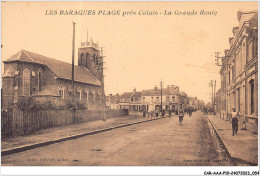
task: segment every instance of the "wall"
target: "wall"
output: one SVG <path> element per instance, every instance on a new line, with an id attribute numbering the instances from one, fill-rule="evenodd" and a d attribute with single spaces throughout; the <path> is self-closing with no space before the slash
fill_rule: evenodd
<path id="1" fill-rule="evenodd" d="M 17 107 L 12 110 L 8 111 L 2 111 L 2 124 L 1 128 L 2 134 L 2 138 L 18 136 L 31 134 L 37 131 L 44 129 L 75 124 L 80 123 L 84 123 L 97 120 L 102 120 L 102 110 L 78 110 L 74 113 L 73 111 L 69 110 L 43 110 L 26 112 L 20 111 Z M 109 118 L 124 116 L 128 115 L 128 110 L 105 110 L 105 115 L 106 119 Z"/>

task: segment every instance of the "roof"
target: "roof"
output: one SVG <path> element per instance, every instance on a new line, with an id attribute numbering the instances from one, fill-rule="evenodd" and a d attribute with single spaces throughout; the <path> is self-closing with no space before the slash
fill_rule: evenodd
<path id="1" fill-rule="evenodd" d="M 159 89 L 150 89 L 146 90 L 143 90 L 142 95 L 143 96 L 160 96 L 161 94 L 161 90 Z M 176 93 L 172 90 L 168 88 L 163 88 L 162 91 L 162 95 L 172 95 Z"/>
<path id="2" fill-rule="evenodd" d="M 120 96 L 118 95 L 108 95 L 110 96 L 106 96 L 106 101 L 109 102 L 110 100 L 111 103 L 115 103 L 117 99 L 119 99 Z"/>
<path id="3" fill-rule="evenodd" d="M 17 61 L 27 62 L 31 63 L 35 63 L 44 65 L 50 69 L 58 78 L 67 79 L 71 80 L 72 65 L 68 63 L 51 58 L 37 54 L 24 50 L 20 51 L 9 58 L 7 60 L 3 61 L 5 63 Z M 75 81 L 94 85 L 101 86 L 101 82 L 93 75 L 91 73 L 88 69 L 83 67 L 77 66 L 75 64 L 74 69 L 74 79 Z"/>
<path id="4" fill-rule="evenodd" d="M 141 97 L 142 93 L 143 92 L 134 92 L 131 96 L 131 97 L 136 98 Z"/>
<path id="5" fill-rule="evenodd" d="M 45 89 L 39 92 L 36 92 L 38 93 L 31 95 L 34 97 L 49 96 L 55 97 L 59 97 L 61 95 L 59 95 L 57 87 L 52 85 L 49 85 L 45 87 Z"/>
<path id="6" fill-rule="evenodd" d="M 132 92 L 125 92 L 119 97 L 122 98 L 128 98 L 134 93 Z"/>

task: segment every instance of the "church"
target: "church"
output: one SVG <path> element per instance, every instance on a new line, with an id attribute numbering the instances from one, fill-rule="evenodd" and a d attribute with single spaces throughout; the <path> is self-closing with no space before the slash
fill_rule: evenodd
<path id="1" fill-rule="evenodd" d="M 22 97 L 31 97 L 39 99 L 44 99 L 48 97 L 56 100 L 60 103 L 63 103 L 67 100 L 72 100 L 72 64 L 51 58 L 22 49 L 22 50 L 12 56 L 3 62 L 4 64 L 4 72 L 2 76 L 2 109 L 6 109 L 16 103 Z M 91 38 L 90 42 L 81 42 L 81 45 L 78 49 L 78 65 L 74 67 L 74 100 L 81 102 L 85 105 L 87 109 L 99 109 L 101 104 L 104 83 L 103 82 L 103 59 L 102 52 L 99 47 L 97 42 L 95 44 Z"/>

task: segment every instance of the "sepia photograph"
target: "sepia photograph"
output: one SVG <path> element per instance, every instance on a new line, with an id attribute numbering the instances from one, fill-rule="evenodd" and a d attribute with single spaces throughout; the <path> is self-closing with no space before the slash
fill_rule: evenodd
<path id="1" fill-rule="evenodd" d="M 1 8 L 1 166 L 55 166 L 149 166 L 174 166 L 177 170 L 181 165 L 184 174 L 190 166 L 236 166 L 233 170 L 217 169 L 223 175 L 259 175 L 259 169 L 249 170 L 235 168 L 258 166 L 258 1 L 163 1 L 98 1 L 2 1 Z M 199 174 L 206 175 L 217 174 L 210 168 L 204 167 Z M 173 170 L 168 174 L 175 174 Z"/>

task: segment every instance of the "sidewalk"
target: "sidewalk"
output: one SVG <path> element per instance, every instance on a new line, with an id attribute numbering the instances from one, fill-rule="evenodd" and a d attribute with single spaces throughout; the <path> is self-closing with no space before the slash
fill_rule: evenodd
<path id="1" fill-rule="evenodd" d="M 229 122 L 216 116 L 213 116 L 209 115 L 208 117 L 211 122 L 215 127 L 216 131 L 227 149 L 233 159 L 238 160 L 236 161 L 257 165 L 258 163 L 258 135 L 252 133 L 245 130 L 239 130 L 237 135 L 232 136 L 232 124 Z"/>
<path id="2" fill-rule="evenodd" d="M 140 115 L 127 115 L 129 116 L 124 116 L 120 117 L 112 118 L 107 119 L 106 122 L 101 120 L 89 122 L 87 123 L 81 123 L 72 125 L 53 128 L 42 130 L 30 135 L 26 136 L 20 136 L 12 138 L 7 139 L 3 139 L 1 143 L 2 151 L 7 150 L 14 148 L 18 148 L 23 146 L 32 145 L 36 143 L 43 143 L 47 141 L 56 140 L 60 138 L 65 138 L 67 137 L 76 135 L 93 131 L 112 127 L 130 123 L 138 122 L 146 120 L 150 120 L 152 118 L 144 118 Z"/>

